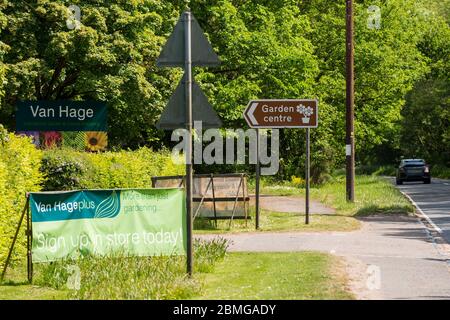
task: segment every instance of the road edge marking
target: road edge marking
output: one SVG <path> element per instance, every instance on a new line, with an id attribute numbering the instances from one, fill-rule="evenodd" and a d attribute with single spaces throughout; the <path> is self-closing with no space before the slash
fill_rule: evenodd
<path id="1" fill-rule="evenodd" d="M 444 259 L 450 272 L 450 245 L 443 236 L 442 230 L 431 221 L 431 220 L 423 211 L 411 197 L 403 191 L 399 190 L 413 205 L 417 211 L 415 214 L 419 219 L 419 223 L 424 227 L 428 236 L 432 242 L 433 245 L 437 251 Z M 433 231 L 438 233 L 438 235 L 433 235 Z M 427 221 L 428 225 L 422 220 L 424 219 Z"/>
<path id="2" fill-rule="evenodd" d="M 420 214 L 422 217 L 426 219 L 428 223 L 432 226 L 434 230 L 440 234 L 443 234 L 443 231 L 428 217 L 418 205 L 408 194 L 400 190 L 399 190 L 412 204 Z"/>

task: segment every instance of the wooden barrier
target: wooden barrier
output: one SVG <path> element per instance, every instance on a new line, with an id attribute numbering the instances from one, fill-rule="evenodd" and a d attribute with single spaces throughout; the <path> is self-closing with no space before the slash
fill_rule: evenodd
<path id="1" fill-rule="evenodd" d="M 197 217 L 217 220 L 218 219 L 249 219 L 249 199 L 247 184 L 247 176 L 244 174 L 198 174 L 194 176 L 193 183 L 194 219 Z M 152 177 L 152 186 L 155 188 L 170 187 L 184 187 L 184 176 L 163 176 L 161 177 Z"/>

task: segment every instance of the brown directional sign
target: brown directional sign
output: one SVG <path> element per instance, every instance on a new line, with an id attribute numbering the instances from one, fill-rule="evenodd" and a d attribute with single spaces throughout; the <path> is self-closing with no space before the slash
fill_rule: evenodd
<path id="1" fill-rule="evenodd" d="M 287 99 L 285 100 L 254 100 L 249 102 L 244 112 L 244 117 L 249 126 L 253 128 L 314 128 L 318 126 L 318 100 L 302 99 Z"/>

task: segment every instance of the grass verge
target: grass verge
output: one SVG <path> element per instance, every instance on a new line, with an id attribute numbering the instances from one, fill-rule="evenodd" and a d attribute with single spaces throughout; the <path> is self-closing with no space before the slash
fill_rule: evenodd
<path id="1" fill-rule="evenodd" d="M 324 299 L 355 299 L 348 289 L 347 280 L 342 261 L 337 257 L 328 254 L 312 252 L 297 252 L 293 253 L 229 253 L 224 260 L 217 265 L 214 273 L 202 275 L 202 280 L 205 284 L 201 295 L 196 296 L 195 299 L 279 299 L 283 300 Z"/>
<path id="2" fill-rule="evenodd" d="M 18 300 L 29 299 L 166 299 L 348 299 L 354 299 L 348 288 L 343 264 L 339 258 L 328 254 L 311 252 L 279 253 L 231 253 L 224 257 L 225 240 L 218 240 L 214 246 L 204 242 L 196 246 L 195 274 L 193 278 L 186 278 L 182 257 L 132 257 L 86 258 L 82 261 L 75 262 L 81 272 L 81 286 L 78 291 L 65 288 L 68 278 L 67 270 L 68 262 L 63 261 L 51 264 L 40 264 L 37 271 L 35 284 L 31 285 L 21 282 L 25 276 L 25 269 L 19 272 L 15 268 L 9 274 L 9 280 L 0 286 L 0 299 Z"/>
<path id="3" fill-rule="evenodd" d="M 305 226 L 305 214 L 284 213 L 265 210 L 261 210 L 259 231 L 269 231 L 273 232 L 292 231 L 318 232 L 323 231 L 351 231 L 359 229 L 360 223 L 356 217 L 381 214 L 396 214 L 411 215 L 414 211 L 413 206 L 388 179 L 376 176 L 362 175 L 356 177 L 355 186 L 355 203 L 346 202 L 345 176 L 340 175 L 335 177 L 330 181 L 320 186 L 312 186 L 311 191 L 311 196 L 313 200 L 319 201 L 335 209 L 335 214 L 314 214 L 310 216 L 310 224 Z M 255 231 L 254 208 L 251 208 L 250 215 L 252 219 L 248 221 L 234 220 L 231 225 L 229 220 L 219 220 L 216 228 L 214 221 L 203 219 L 196 219 L 194 223 L 194 232 L 199 233 L 235 233 Z M 263 184 L 261 193 L 280 196 L 304 196 L 304 189 L 292 186 L 287 182 L 276 185 L 270 179 Z"/>
<path id="4" fill-rule="evenodd" d="M 413 213 L 414 209 L 412 205 L 388 179 L 382 177 L 372 176 L 357 176 L 355 183 L 355 203 L 350 203 L 346 201 L 345 176 L 336 176 L 333 181 L 318 188 L 312 188 L 312 197 L 336 209 L 337 214 L 348 216 L 364 216 L 376 214 L 404 214 L 408 215 Z"/>
<path id="5" fill-rule="evenodd" d="M 79 299 L 83 300 L 136 299 L 187 299 L 199 293 L 201 288 L 200 282 L 194 278 L 188 278 L 185 272 L 185 256 L 128 257 L 118 253 L 105 257 L 95 257 L 91 256 L 69 261 L 60 261 L 49 263 L 35 264 L 35 277 L 32 285 L 24 282 L 26 276 L 24 267 L 13 269 L 7 273 L 9 279 L 0 285 L 0 299 Z M 228 244 L 225 239 L 217 238 L 210 241 L 198 240 L 194 241 L 195 263 L 195 273 L 204 273 L 213 272 L 215 264 L 224 258 Z M 76 278 L 77 274 L 81 275 L 78 288 Z"/>
<path id="6" fill-rule="evenodd" d="M 345 175 L 338 175 L 333 177 L 331 181 L 319 186 L 312 186 L 311 191 L 311 197 L 316 200 L 336 209 L 336 214 L 340 216 L 354 216 L 376 214 L 410 214 L 414 212 L 413 206 L 409 202 L 391 182 L 386 178 L 373 175 L 357 175 L 355 179 L 355 203 L 346 202 Z M 296 188 L 285 183 L 277 185 L 263 183 L 261 193 L 263 194 L 289 196 L 291 195 L 304 196 L 305 189 L 301 188 Z"/>

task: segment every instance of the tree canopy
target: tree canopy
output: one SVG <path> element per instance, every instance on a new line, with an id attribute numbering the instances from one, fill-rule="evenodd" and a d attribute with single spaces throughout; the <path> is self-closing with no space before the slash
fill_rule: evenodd
<path id="1" fill-rule="evenodd" d="M 345 1 L 309 0 L 252 1 L 232 0 L 159 1 L 155 0 L 112 1 L 92 0 L 75 1 L 19 0 L 0 0 L 0 122 L 10 128 L 14 128 L 14 108 L 17 101 L 25 99 L 93 99 L 107 102 L 109 107 L 110 144 L 119 148 L 146 145 L 157 147 L 167 144 L 167 136 L 153 126 L 183 74 L 181 70 L 156 68 L 155 63 L 161 49 L 181 13 L 188 3 L 222 61 L 220 68 L 195 69 L 195 77 L 227 127 L 246 127 L 241 113 L 251 98 L 318 98 L 320 103 L 320 127 L 312 131 L 313 163 L 317 172 L 323 172 L 342 164 L 344 159 L 345 115 Z M 403 154 L 416 153 L 425 157 L 442 154 L 439 161 L 449 163 L 450 155 L 442 151 L 450 140 L 448 104 L 450 70 L 449 61 L 450 40 L 448 1 L 402 0 L 357 0 L 355 17 L 356 129 L 357 158 L 360 163 L 376 163 L 393 161 Z M 301 174 L 304 134 L 301 130 L 284 130 L 281 137 L 281 153 L 284 175 Z M 66 24 L 69 14 L 67 7 L 72 4 L 81 8 L 81 22 L 79 28 L 71 29 Z M 381 15 L 380 28 L 369 28 L 370 5 L 379 5 Z M 427 129 L 431 120 L 437 128 L 431 132 Z M 408 143 L 408 136 L 421 136 L 412 143 Z"/>

